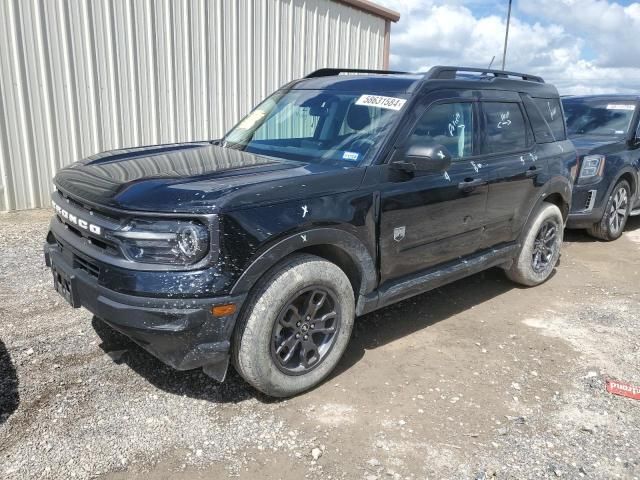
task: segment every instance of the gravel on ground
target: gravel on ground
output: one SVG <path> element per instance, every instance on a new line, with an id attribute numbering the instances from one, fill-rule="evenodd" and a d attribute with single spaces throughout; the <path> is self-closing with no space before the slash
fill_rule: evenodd
<path id="1" fill-rule="evenodd" d="M 279 402 L 256 393 L 233 372 L 220 385 L 199 371 L 176 372 L 81 309 L 73 311 L 55 291 L 41 252 L 50 213 L 44 210 L 0 215 L 0 479 L 247 478 L 449 479 L 640 478 L 640 401 L 612 395 L 604 389 L 609 377 L 640 385 L 640 219 L 632 219 L 625 235 L 614 243 L 598 242 L 580 232 L 568 232 L 557 273 L 544 286 L 522 289 L 507 281 L 500 270 L 489 270 L 358 319 L 348 352 L 331 378 L 311 392 Z"/>

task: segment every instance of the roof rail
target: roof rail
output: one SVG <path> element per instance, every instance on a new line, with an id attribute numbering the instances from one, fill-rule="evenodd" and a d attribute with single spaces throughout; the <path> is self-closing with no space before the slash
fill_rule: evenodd
<path id="1" fill-rule="evenodd" d="M 471 67 L 441 66 L 434 66 L 425 74 L 425 78 L 432 79 L 455 79 L 458 73 L 463 72 L 473 72 L 480 73 L 483 75 L 491 75 L 497 78 L 501 78 L 518 77 L 526 81 L 531 81 L 539 83 L 545 83 L 542 77 L 528 74 L 507 71 L 487 69 Z"/>
<path id="2" fill-rule="evenodd" d="M 305 76 L 305 78 L 313 78 L 331 76 L 339 75 L 341 73 L 353 73 L 386 74 L 405 74 L 408 72 L 386 70 L 364 69 L 335 68 L 334 68 L 322 68 L 314 71 Z"/>

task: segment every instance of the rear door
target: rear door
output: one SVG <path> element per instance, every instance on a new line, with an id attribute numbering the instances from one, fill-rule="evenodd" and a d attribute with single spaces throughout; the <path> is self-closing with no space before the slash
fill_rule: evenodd
<path id="1" fill-rule="evenodd" d="M 471 97 L 457 98 L 453 92 L 448 98 L 441 91 L 423 99 L 416 112 L 407 116 L 415 116 L 416 122 L 408 127 L 396 145 L 398 151 L 417 141 L 444 145 L 454 158 L 448 171 L 433 173 L 416 172 L 412 175 L 399 174 L 387 165 L 383 166 L 383 182 L 380 186 L 381 206 L 380 233 L 381 281 L 393 280 L 476 252 L 484 218 L 487 194 L 487 179 L 485 173 L 478 168 L 474 161 L 478 119 L 475 101 Z M 396 155 L 393 161 L 403 161 L 401 157 Z"/>
<path id="2" fill-rule="evenodd" d="M 539 187 L 538 177 L 544 173 L 544 161 L 539 158 L 535 148 L 532 132 L 519 95 L 515 92 L 483 92 L 482 100 L 479 105 L 483 134 L 479 145 L 481 157 L 479 161 L 483 170 L 489 170 L 489 187 L 485 227 L 481 241 L 480 248 L 487 248 L 498 244 L 515 240 L 525 223 Z"/>

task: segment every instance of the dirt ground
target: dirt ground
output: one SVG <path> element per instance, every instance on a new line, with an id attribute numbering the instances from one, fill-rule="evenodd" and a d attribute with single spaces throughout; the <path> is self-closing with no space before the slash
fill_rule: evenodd
<path id="1" fill-rule="evenodd" d="M 543 286 L 527 290 L 513 285 L 497 270 L 490 270 L 358 319 L 348 352 L 331 378 L 313 391 L 286 401 L 273 401 L 254 392 L 233 371 L 224 384 L 218 384 L 198 371 L 176 373 L 127 340 L 107 329 L 84 310 L 72 310 L 54 291 L 41 252 L 50 212 L 44 211 L 0 215 L 0 478 L 209 479 L 443 479 L 640 478 L 640 401 L 614 396 L 604 390 L 605 379 L 616 378 L 640 385 L 640 219 L 633 218 L 623 238 L 614 243 L 600 243 L 579 232 L 568 232 L 557 273 Z"/>

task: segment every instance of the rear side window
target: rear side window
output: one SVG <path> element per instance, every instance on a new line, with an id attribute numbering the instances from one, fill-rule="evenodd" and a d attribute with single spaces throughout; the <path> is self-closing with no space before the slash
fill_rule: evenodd
<path id="1" fill-rule="evenodd" d="M 556 141 L 561 141 L 566 139 L 564 117 L 563 117 L 561 105 L 559 99 L 555 98 L 533 98 L 533 101 L 538 108 L 539 111 L 549 126 L 553 134 Z"/>
<path id="2" fill-rule="evenodd" d="M 527 136 L 528 128 L 521 109 L 518 103 L 488 102 L 482 102 L 484 114 L 486 129 L 481 151 L 485 154 L 501 153 L 525 150 L 527 147 Z"/>

